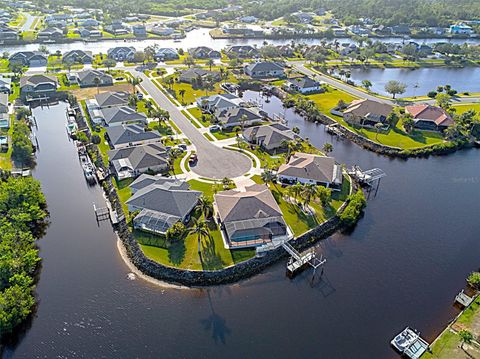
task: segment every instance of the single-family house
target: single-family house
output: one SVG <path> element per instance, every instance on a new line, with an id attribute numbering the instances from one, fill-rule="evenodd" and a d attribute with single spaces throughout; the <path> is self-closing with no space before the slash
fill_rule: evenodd
<path id="1" fill-rule="evenodd" d="M 153 58 L 157 61 L 167 61 L 179 59 L 179 56 L 178 51 L 172 48 L 159 48 L 156 52 Z"/>
<path id="2" fill-rule="evenodd" d="M 299 182 L 300 183 L 311 183 L 324 186 L 333 190 L 340 190 L 343 180 L 342 169 L 340 165 L 336 163 L 334 158 L 312 154 L 296 152 L 292 155 L 288 163 L 280 166 L 277 172 L 278 179 L 283 183 L 287 183 L 291 184 Z"/>
<path id="3" fill-rule="evenodd" d="M 246 128 L 243 132 L 243 136 L 246 141 L 252 144 L 257 145 L 269 152 L 270 152 L 285 148 L 285 143 L 299 138 L 300 136 L 296 134 L 288 127 L 279 123 L 272 123 L 274 124 L 257 126 Z"/>
<path id="4" fill-rule="evenodd" d="M 99 38 L 103 36 L 103 34 L 100 30 L 96 29 L 79 28 L 77 31 L 83 39 L 84 38 Z"/>
<path id="5" fill-rule="evenodd" d="M 49 27 L 43 30 L 42 30 L 37 33 L 37 38 L 43 40 L 54 40 L 62 38 L 64 35 L 62 30 L 58 28 L 54 27 Z"/>
<path id="6" fill-rule="evenodd" d="M 393 106 L 386 103 L 379 102 L 368 99 L 353 100 L 344 111 L 343 116 L 347 123 L 367 127 L 372 127 L 379 123 L 385 123 L 389 114 L 393 111 Z"/>
<path id="7" fill-rule="evenodd" d="M 126 125 L 107 127 L 105 134 L 112 149 L 118 149 L 128 147 L 141 145 L 146 144 L 161 144 L 161 135 L 156 131 L 145 131 L 145 126 L 137 124 L 132 124 Z"/>
<path id="8" fill-rule="evenodd" d="M 220 81 L 220 73 L 218 72 L 210 71 L 199 68 L 192 67 L 186 70 L 180 72 L 179 81 L 184 83 L 197 84 L 203 82 L 210 78 L 216 82 Z"/>
<path id="9" fill-rule="evenodd" d="M 244 17 L 240 17 L 239 20 L 240 21 L 244 23 L 250 23 L 248 24 L 256 23 L 258 20 L 258 18 L 254 16 L 242 16 Z"/>
<path id="10" fill-rule="evenodd" d="M 77 50 L 72 50 L 63 54 L 62 60 L 65 64 L 66 62 L 84 64 L 89 64 L 93 62 L 93 56 L 91 51 Z"/>
<path id="11" fill-rule="evenodd" d="M 117 179 L 134 178 L 143 173 L 156 173 L 168 171 L 169 165 L 168 152 L 161 144 L 148 144 L 144 145 L 123 148 L 109 151 L 108 154 L 110 166 Z"/>
<path id="12" fill-rule="evenodd" d="M 419 129 L 426 130 L 443 131 L 454 124 L 454 120 L 452 118 L 445 110 L 440 107 L 426 104 L 419 104 L 415 105 L 407 106 L 405 108 L 406 113 L 410 114 L 415 122 L 414 127 Z"/>
<path id="13" fill-rule="evenodd" d="M 134 47 L 130 47 L 120 46 L 122 47 L 117 47 L 109 49 L 107 52 L 108 57 L 117 61 L 128 61 L 132 62 L 134 60 L 134 56 L 136 52 L 135 48 Z"/>
<path id="14" fill-rule="evenodd" d="M 0 26 L 0 41 L 18 40 L 18 32 L 15 30 L 6 26 Z"/>
<path id="15" fill-rule="evenodd" d="M 126 91 L 121 91 L 117 92 L 106 92 L 95 95 L 95 100 L 99 108 L 107 108 L 119 106 L 127 106 L 129 102 L 130 93 Z"/>
<path id="16" fill-rule="evenodd" d="M 238 126 L 243 126 L 241 127 L 249 126 L 260 123 L 266 117 L 258 108 L 254 107 L 249 108 L 247 107 L 235 107 L 237 108 L 227 109 L 220 111 L 215 112 L 215 117 L 218 122 L 222 127 L 227 128 Z"/>
<path id="17" fill-rule="evenodd" d="M 202 111 L 213 114 L 213 113 L 235 108 L 239 107 L 243 107 L 247 105 L 245 101 L 241 98 L 235 95 L 228 93 L 223 94 L 219 94 L 210 96 L 199 97 L 196 101 L 198 106 Z"/>
<path id="18" fill-rule="evenodd" d="M 136 191 L 126 202 L 130 212 L 141 211 L 133 220 L 133 228 L 157 234 L 164 235 L 175 223 L 187 221 L 193 209 L 195 208 L 202 193 L 198 191 L 190 190 L 188 183 L 174 179 L 164 179 L 149 185 Z M 142 180 L 142 175 L 137 180 Z"/>
<path id="19" fill-rule="evenodd" d="M 70 80 L 75 79 L 74 83 L 75 81 L 81 87 L 90 87 L 105 86 L 109 86 L 113 85 L 113 78 L 111 75 L 107 74 L 103 71 L 94 69 L 86 69 L 88 70 L 83 70 L 76 73 L 69 77 L 72 79 Z"/>
<path id="20" fill-rule="evenodd" d="M 451 25 L 449 29 L 450 33 L 456 35 L 470 35 L 475 33 L 474 29 L 470 26 L 466 24 L 462 23 L 459 24 Z"/>
<path id="21" fill-rule="evenodd" d="M 148 31 L 153 34 L 155 35 L 164 36 L 169 36 L 174 34 L 175 30 L 173 28 L 158 24 L 154 24 L 156 25 L 151 26 Z"/>
<path id="22" fill-rule="evenodd" d="M 94 27 L 98 27 L 100 24 L 100 22 L 95 19 L 91 18 L 87 18 L 80 21 L 78 21 L 78 25 L 84 27 L 90 27 L 90 28 Z"/>
<path id="23" fill-rule="evenodd" d="M 244 70 L 245 74 L 253 78 L 275 78 L 284 77 L 285 73 L 284 72 L 284 67 L 282 64 L 275 62 L 254 62 L 245 66 Z"/>
<path id="24" fill-rule="evenodd" d="M 141 24 L 136 24 L 132 26 L 132 32 L 134 36 L 139 37 L 146 37 L 147 35 L 147 30 L 145 25 Z"/>
<path id="25" fill-rule="evenodd" d="M 47 56 L 41 52 L 33 51 L 22 51 L 12 54 L 9 58 L 9 63 L 12 65 L 18 65 L 32 67 L 39 67 L 46 66 L 48 62 Z"/>
<path id="26" fill-rule="evenodd" d="M 258 56 L 259 55 L 259 51 L 254 47 L 250 45 L 235 45 L 227 47 L 224 51 L 225 53 L 229 58 L 253 58 Z"/>
<path id="27" fill-rule="evenodd" d="M 305 76 L 304 77 L 290 78 L 285 84 L 285 88 L 288 90 L 298 92 L 302 94 L 305 94 L 322 92 L 323 90 L 321 83 L 309 77 Z"/>
<path id="28" fill-rule="evenodd" d="M 5 77 L 0 77 L 0 93 L 4 93 L 9 94 L 11 93 L 11 78 Z"/>
<path id="29" fill-rule="evenodd" d="M 220 192 L 214 195 L 214 211 L 215 219 L 220 226 L 223 240 L 226 247 L 231 249 L 251 247 L 259 247 L 273 242 L 279 244 L 292 238 L 292 233 L 285 221 L 281 210 L 271 192 L 267 186 L 263 184 L 257 184 L 241 189 L 236 189 Z"/>
<path id="30" fill-rule="evenodd" d="M 201 47 L 190 48 L 188 51 L 189 55 L 190 55 L 194 58 L 199 59 L 213 59 L 222 57 L 220 52 L 204 46 L 199 46 Z"/>
<path id="31" fill-rule="evenodd" d="M 117 107 L 113 107 L 101 109 L 101 113 L 103 118 L 103 125 L 110 127 L 123 125 L 130 124 L 138 124 L 147 125 L 147 117 L 143 113 L 139 113 L 134 109 L 130 107 L 126 106 L 119 106 Z"/>
<path id="32" fill-rule="evenodd" d="M 0 114 L 7 114 L 9 110 L 8 106 L 9 100 L 9 95 L 6 93 L 0 93 Z"/>
<path id="33" fill-rule="evenodd" d="M 36 74 L 38 75 L 25 76 L 20 79 L 20 95 L 23 100 L 30 98 L 43 98 L 45 97 L 50 98 L 55 94 L 58 87 L 58 82 L 56 77 L 40 74 Z"/>
<path id="34" fill-rule="evenodd" d="M 297 12 L 290 15 L 295 18 L 296 18 L 299 23 L 308 24 L 310 24 L 313 20 L 313 18 L 314 14 L 302 12 Z"/>

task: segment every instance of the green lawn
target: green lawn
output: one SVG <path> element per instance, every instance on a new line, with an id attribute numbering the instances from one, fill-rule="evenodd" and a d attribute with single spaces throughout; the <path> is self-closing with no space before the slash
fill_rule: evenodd
<path id="1" fill-rule="evenodd" d="M 212 124 L 211 123 L 208 118 L 208 116 L 203 116 L 201 109 L 200 109 L 197 107 L 193 108 L 191 108 L 187 110 L 190 114 L 196 118 L 202 125 L 204 127 L 208 127 Z"/>
<path id="2" fill-rule="evenodd" d="M 201 125 L 196 121 L 192 120 L 190 116 L 188 115 L 189 111 L 185 110 L 181 110 L 182 114 L 184 114 L 187 119 L 189 119 L 192 124 L 197 128 L 201 128 Z"/>
<path id="3" fill-rule="evenodd" d="M 124 213 L 128 216 L 129 214 L 128 208 L 126 204 L 125 203 L 131 196 L 132 195 L 131 190 L 129 186 L 134 180 L 133 178 L 129 178 L 118 181 L 114 178 L 113 183 L 117 191 Z"/>
<path id="4" fill-rule="evenodd" d="M 175 159 L 174 164 L 174 168 L 173 170 L 175 175 L 182 174 L 183 172 L 180 167 L 180 164 L 182 160 L 187 154 L 187 152 L 183 152 L 179 157 Z"/>
<path id="5" fill-rule="evenodd" d="M 210 133 L 218 140 L 222 140 L 232 138 L 236 136 L 236 132 L 231 129 L 227 130 L 228 129 L 220 131 L 214 131 Z"/>
<path id="6" fill-rule="evenodd" d="M 326 92 L 324 93 L 308 95 L 307 98 L 315 102 L 320 111 L 328 115 L 330 114 L 330 110 L 337 106 L 338 102 L 342 99 L 345 103 L 349 103 L 354 100 L 359 99 L 343 91 L 328 86 Z"/>
<path id="7" fill-rule="evenodd" d="M 456 110 L 457 114 L 461 114 L 465 112 L 470 110 L 474 110 L 477 114 L 480 114 L 480 103 L 471 103 L 467 104 L 460 104 L 451 106 Z"/>

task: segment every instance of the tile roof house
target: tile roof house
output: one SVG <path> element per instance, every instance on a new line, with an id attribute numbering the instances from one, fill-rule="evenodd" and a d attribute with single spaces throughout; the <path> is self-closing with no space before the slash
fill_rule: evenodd
<path id="1" fill-rule="evenodd" d="M 236 189 L 225 191 L 215 194 L 214 199 L 214 209 L 216 221 L 220 224 L 221 232 L 226 247 L 232 249 L 250 247 L 257 247 L 274 242 L 280 243 L 289 239 L 292 237 L 291 232 L 284 219 L 281 210 L 269 189 L 266 185 L 256 184 L 240 190 Z"/>
<path id="2" fill-rule="evenodd" d="M 164 172 L 168 170 L 168 154 L 166 148 L 158 144 L 148 144 L 108 151 L 108 155 L 111 167 L 117 179 L 132 178 L 136 177 L 145 172 Z"/>
<path id="3" fill-rule="evenodd" d="M 94 69 L 89 69 L 80 71 L 69 77 L 74 79 L 78 83 L 80 87 L 96 87 L 97 85 L 96 79 L 99 79 L 98 86 L 109 86 L 113 85 L 113 78 L 111 75 L 107 74 L 103 71 Z"/>
<path id="4" fill-rule="evenodd" d="M 312 183 L 334 189 L 340 189 L 343 179 L 342 170 L 340 165 L 336 164 L 334 158 L 298 152 L 291 156 L 289 162 L 280 166 L 277 172 L 277 175 L 280 181 L 284 183 L 294 183 L 298 182 L 303 183 Z"/>
<path id="5" fill-rule="evenodd" d="M 303 94 L 313 93 L 317 93 L 322 91 L 322 86 L 319 82 L 306 76 L 305 77 L 295 78 L 290 79 L 286 82 L 285 87 L 293 91 L 299 92 Z"/>
<path id="6" fill-rule="evenodd" d="M 265 116 L 260 112 L 258 108 L 254 107 L 250 108 L 244 107 L 235 107 L 237 108 L 227 109 L 220 111 L 215 112 L 216 119 L 222 127 L 226 128 L 238 126 L 250 126 L 262 122 Z"/>
<path id="7" fill-rule="evenodd" d="M 393 110 L 393 106 L 388 104 L 366 99 L 361 100 L 355 100 L 350 103 L 348 107 L 344 110 L 343 115 L 346 122 L 350 124 L 354 124 L 367 127 L 371 127 L 378 123 L 385 123 L 388 116 Z"/>
<path id="8" fill-rule="evenodd" d="M 272 151 L 280 149 L 284 147 L 285 141 L 291 141 L 301 137 L 294 133 L 291 129 L 284 125 L 279 123 L 274 123 L 269 125 L 256 126 L 248 128 L 243 131 L 243 136 L 248 143 L 254 144 L 259 146 L 267 151 Z"/>
<path id="9" fill-rule="evenodd" d="M 5 77 L 0 77 L 0 93 L 5 93 L 9 94 L 11 91 L 11 78 Z"/>
<path id="10" fill-rule="evenodd" d="M 179 81 L 181 82 L 188 83 L 192 84 L 197 82 L 199 78 L 203 81 L 205 81 L 210 77 L 215 81 L 219 81 L 220 79 L 220 73 L 218 72 L 210 71 L 198 68 L 193 67 L 191 68 L 180 72 Z"/>
<path id="11" fill-rule="evenodd" d="M 246 106 L 246 101 L 237 96 L 229 93 L 221 94 L 201 97 L 196 100 L 198 107 L 202 109 L 203 111 L 211 113 L 219 112 L 224 110 L 231 109 L 238 107 Z"/>
<path id="12" fill-rule="evenodd" d="M 271 78 L 275 77 L 276 78 L 285 76 L 284 69 L 284 65 L 274 62 L 254 62 L 245 66 L 244 70 L 246 75 L 250 76 L 254 78 Z"/>
<path id="13" fill-rule="evenodd" d="M 416 104 L 418 105 L 406 106 L 405 108 L 406 112 L 412 116 L 415 123 L 414 127 L 425 130 L 429 130 L 442 131 L 454 124 L 454 121 L 451 117 L 446 111 L 439 107 L 426 104 Z"/>
<path id="14" fill-rule="evenodd" d="M 9 63 L 12 65 L 18 64 L 19 65 L 33 67 L 37 67 L 46 66 L 48 61 L 47 57 L 43 53 L 36 51 L 21 51 L 13 54 L 9 57 Z"/>
<path id="15" fill-rule="evenodd" d="M 108 127 L 106 130 L 106 137 L 112 149 L 117 149 L 145 144 L 161 144 L 161 135 L 156 131 L 145 131 L 144 126 L 136 124 L 127 125 Z"/>
<path id="16" fill-rule="evenodd" d="M 130 212 L 141 211 L 133 220 L 133 226 L 137 229 L 157 234 L 165 234 L 176 222 L 186 222 L 190 214 L 197 204 L 202 192 L 191 190 L 185 187 L 185 183 L 174 179 L 161 183 L 154 183 L 136 191 L 126 202 Z"/>
<path id="17" fill-rule="evenodd" d="M 76 50 L 72 50 L 63 54 L 62 60 L 64 63 L 67 62 L 85 64 L 89 64 L 93 62 L 93 56 L 91 51 Z"/>
<path id="18" fill-rule="evenodd" d="M 117 126 L 128 124 L 138 124 L 147 125 L 147 117 L 143 113 L 139 113 L 134 109 L 130 107 L 126 106 L 119 106 L 115 107 L 100 109 L 103 116 L 103 124 L 108 127 Z"/>
<path id="19" fill-rule="evenodd" d="M 208 59 L 210 58 L 213 59 L 222 57 L 220 52 L 204 46 L 199 46 L 201 47 L 191 48 L 187 51 L 193 58 L 202 59 Z"/>
<path id="20" fill-rule="evenodd" d="M 20 79 L 20 95 L 23 100 L 30 98 L 42 98 L 46 97 L 49 98 L 55 94 L 58 86 L 58 82 L 56 77 L 37 74 L 38 75 L 25 76 Z"/>
<path id="21" fill-rule="evenodd" d="M 108 48 L 107 55 L 108 57 L 117 61 L 133 61 L 136 50 L 134 47 L 117 47 L 109 49 Z"/>

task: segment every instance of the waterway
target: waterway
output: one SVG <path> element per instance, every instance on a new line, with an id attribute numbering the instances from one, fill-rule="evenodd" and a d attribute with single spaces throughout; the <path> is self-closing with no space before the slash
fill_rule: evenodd
<path id="1" fill-rule="evenodd" d="M 86 184 L 74 149 L 65 132 L 64 104 L 48 108 L 33 110 L 39 125 L 37 135 L 41 146 L 34 175 L 41 181 L 51 214 L 51 224 L 40 245 L 43 264 L 37 291 L 40 305 L 31 327 L 15 347 L 6 348 L 5 358 L 69 357 L 74 358 L 122 357 L 203 358 L 221 357 L 240 358 L 288 358 L 311 357 L 338 358 L 392 358 L 397 356 L 388 344 L 391 338 L 408 325 L 419 330 L 430 341 L 457 312 L 452 306 L 454 296 L 464 285 L 467 274 L 479 267 L 480 159 L 478 150 L 461 151 L 446 157 L 400 161 L 378 156 L 346 141 L 336 141 L 324 132 L 323 127 L 304 121 L 289 110 L 285 112 L 291 126 L 297 126 L 317 147 L 332 141 L 334 148 L 333 154 L 341 163 L 358 164 L 364 168 L 381 167 L 389 176 L 382 180 L 377 198 L 370 198 L 365 216 L 351 234 L 337 234 L 319 244 L 319 250 L 328 258 L 323 279 L 311 283 L 311 272 L 307 271 L 292 280 L 285 278 L 285 261 L 253 278 L 234 285 L 205 289 L 172 289 L 159 287 L 139 279 L 132 281 L 127 279 L 128 269 L 118 254 L 114 233 L 108 223 L 96 224 L 91 203 L 102 203 L 100 187 L 91 188 Z M 279 103 L 274 98 L 263 106 L 266 111 L 282 113 Z"/>
<path id="2" fill-rule="evenodd" d="M 389 96 L 384 87 L 386 83 L 391 80 L 396 80 L 407 84 L 406 92 L 400 96 L 404 97 L 425 96 L 429 91 L 436 90 L 438 86 L 443 86 L 448 84 L 459 93 L 468 92 L 472 93 L 480 91 L 480 86 L 478 80 L 480 77 L 480 68 L 476 67 L 466 67 L 464 68 L 432 68 L 410 69 L 393 68 L 381 69 L 374 68 L 370 69 L 365 69 L 355 68 L 350 70 L 351 74 L 351 79 L 360 87 L 363 80 L 371 80 L 372 86 L 371 90 L 380 94 Z"/>

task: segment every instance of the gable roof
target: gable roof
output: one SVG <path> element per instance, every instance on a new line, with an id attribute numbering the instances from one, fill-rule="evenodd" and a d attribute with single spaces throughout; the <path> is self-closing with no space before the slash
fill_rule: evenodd
<path id="1" fill-rule="evenodd" d="M 117 171 L 117 172 L 126 165 L 132 170 L 153 167 L 168 164 L 168 157 L 167 152 L 163 146 L 152 144 L 148 145 L 143 145 L 108 151 L 108 155 L 111 162 Z"/>
<path id="2" fill-rule="evenodd" d="M 244 191 L 236 189 L 220 192 L 215 195 L 215 201 L 218 213 L 222 222 L 228 222 L 273 217 L 282 217 L 282 213 L 272 194 L 266 185 L 256 184 L 249 187 L 246 187 Z"/>
<path id="3" fill-rule="evenodd" d="M 201 97 L 196 101 L 201 104 L 205 101 L 209 107 L 214 108 L 217 110 L 221 110 L 225 108 L 241 106 L 245 104 L 244 100 L 237 96 L 229 93 L 219 94 L 205 97 Z"/>
<path id="4" fill-rule="evenodd" d="M 107 74 L 103 71 L 94 69 L 88 69 L 81 71 L 77 72 L 77 75 L 80 82 L 84 82 L 93 83 L 94 79 L 98 77 L 101 81 L 102 82 L 111 82 L 113 81 L 113 77 L 111 75 Z M 128 102 L 128 98 L 127 96 L 127 100 Z"/>
<path id="5" fill-rule="evenodd" d="M 63 54 L 63 58 L 62 61 L 64 61 L 70 58 L 71 58 L 75 61 L 81 61 L 83 62 L 88 61 L 92 61 L 93 60 L 93 56 L 91 51 L 75 50 L 71 50 Z"/>
<path id="6" fill-rule="evenodd" d="M 130 93 L 125 91 L 121 91 L 123 92 L 106 92 L 98 94 L 94 97 L 100 107 L 115 106 L 119 106 L 128 104 L 128 101 Z"/>
<path id="7" fill-rule="evenodd" d="M 52 76 L 49 76 L 41 74 L 37 74 L 35 75 L 29 76 L 25 76 L 20 79 L 20 86 L 22 87 L 26 85 L 37 86 L 37 85 L 45 83 L 57 85 L 57 78 Z"/>
<path id="8" fill-rule="evenodd" d="M 156 131 L 145 131 L 143 125 L 133 124 L 131 125 L 125 125 L 109 127 L 105 130 L 109 138 L 111 143 L 115 146 L 116 145 L 132 143 L 148 140 L 161 139 L 161 135 Z"/>
<path id="9" fill-rule="evenodd" d="M 305 77 L 297 78 L 290 79 L 288 82 L 297 87 L 300 89 L 302 89 L 316 87 L 320 86 L 319 82 L 306 76 Z"/>
<path id="10" fill-rule="evenodd" d="M 110 125 L 111 124 L 129 122 L 146 122 L 147 117 L 143 113 L 139 113 L 135 110 L 130 107 L 126 106 L 121 106 L 117 107 L 105 108 L 101 110 L 105 123 Z"/>
<path id="11" fill-rule="evenodd" d="M 234 108 L 226 109 L 222 111 L 217 111 L 216 116 L 219 122 L 223 124 L 235 123 L 239 122 L 244 115 L 246 117 L 246 121 L 260 121 L 263 117 L 257 108 L 236 107 Z"/>
<path id="12" fill-rule="evenodd" d="M 284 66 L 278 63 L 274 62 L 255 62 L 247 65 L 246 68 L 251 72 L 257 72 L 262 71 L 260 72 L 273 71 L 282 71 L 284 70 Z"/>
<path id="13" fill-rule="evenodd" d="M 258 126 L 250 127 L 244 130 L 244 136 L 251 141 L 262 141 L 265 147 L 277 148 L 281 146 L 283 141 L 293 140 L 299 136 L 294 133 L 290 128 L 279 123 L 274 123 L 274 124 Z"/>
<path id="14" fill-rule="evenodd" d="M 314 180 L 314 181 L 326 183 L 337 183 L 341 182 L 341 170 L 340 166 L 337 166 L 334 158 L 298 152 L 293 154 L 287 164 L 282 164 L 279 168 L 277 174 L 280 176 L 284 176 Z"/>
<path id="15" fill-rule="evenodd" d="M 420 120 L 424 121 L 433 122 L 438 126 L 450 126 L 454 124 L 454 121 L 451 117 L 446 111 L 439 107 L 426 104 L 417 104 L 419 105 L 406 106 L 405 108 L 406 112 L 412 115 L 415 120 Z"/>

